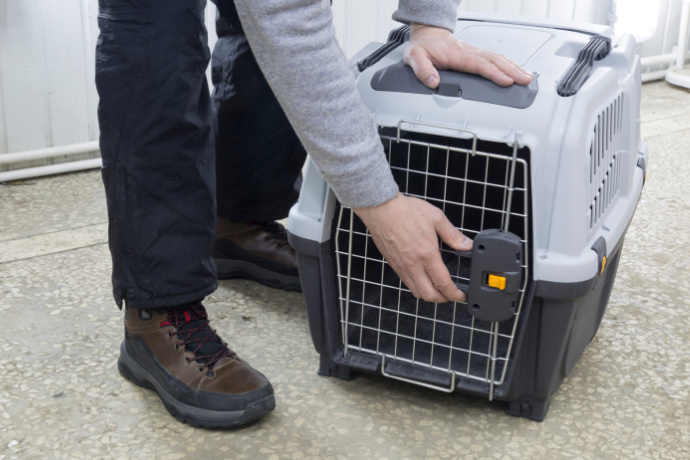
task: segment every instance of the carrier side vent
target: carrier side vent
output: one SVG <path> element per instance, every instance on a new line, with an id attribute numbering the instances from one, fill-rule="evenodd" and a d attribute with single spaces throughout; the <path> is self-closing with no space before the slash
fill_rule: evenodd
<path id="1" fill-rule="evenodd" d="M 593 135 L 589 152 L 589 173 L 591 197 L 590 212 L 590 230 L 604 214 L 619 192 L 620 188 L 620 161 L 623 139 L 622 133 L 625 98 L 623 94 L 619 94 L 596 118 L 593 130 Z"/>
<path id="2" fill-rule="evenodd" d="M 633 74 L 633 76 L 638 85 L 642 84 L 641 83 L 642 75 L 642 69 L 641 60 L 639 56 L 636 58 L 636 62 Z"/>

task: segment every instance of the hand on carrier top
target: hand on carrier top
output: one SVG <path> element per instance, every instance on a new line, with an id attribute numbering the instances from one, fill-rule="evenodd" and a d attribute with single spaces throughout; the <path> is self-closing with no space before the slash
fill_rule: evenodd
<path id="1" fill-rule="evenodd" d="M 438 70 L 453 70 L 480 75 L 501 86 L 509 86 L 515 83 L 522 85 L 528 85 L 534 77 L 515 63 L 501 55 L 483 50 L 457 40 L 449 30 L 441 28 L 419 24 L 411 24 L 410 40 L 404 54 L 404 62 L 411 67 L 420 81 L 430 88 L 436 88 L 440 82 Z"/>
<path id="2" fill-rule="evenodd" d="M 440 303 L 451 301 L 463 302 L 466 298 L 464 293 L 458 289 L 451 279 L 449 272 L 442 260 L 439 249 L 438 236 L 450 247 L 459 250 L 471 250 L 473 241 L 466 237 L 453 226 L 440 209 L 422 200 L 405 196 L 398 193 L 395 198 L 379 206 L 354 209 L 355 213 L 360 217 L 369 230 L 377 247 L 415 297 L 431 302 Z"/>

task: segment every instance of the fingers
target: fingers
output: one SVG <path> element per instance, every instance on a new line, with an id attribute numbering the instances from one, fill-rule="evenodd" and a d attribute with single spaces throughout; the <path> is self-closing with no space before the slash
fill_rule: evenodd
<path id="1" fill-rule="evenodd" d="M 533 75 L 523 69 L 514 62 L 502 55 L 494 53 L 484 52 L 486 54 L 485 59 L 492 64 L 500 72 L 509 78 L 515 83 L 522 85 L 527 85 L 533 80 Z"/>
<path id="2" fill-rule="evenodd" d="M 436 256 L 432 259 L 431 263 L 427 268 L 427 273 L 436 289 L 447 299 L 453 301 L 464 302 L 466 298 L 465 294 L 459 290 L 450 277 L 448 270 L 443 262 L 439 251 L 436 251 Z M 439 209 L 438 219 L 435 223 L 435 228 L 436 232 L 443 242 L 453 249 L 465 251 L 471 250 L 473 244 L 472 240 L 461 233 L 448 219 Z"/>
<path id="3" fill-rule="evenodd" d="M 464 235 L 449 221 L 445 215 L 441 212 L 438 220 L 435 224 L 435 230 L 442 241 L 450 247 L 457 250 L 467 251 L 471 250 L 473 244 L 472 240 Z"/>
<path id="4" fill-rule="evenodd" d="M 452 54 L 446 67 L 453 69 L 477 74 L 501 86 L 509 86 L 515 83 L 523 85 L 529 84 L 534 77 L 515 63 L 504 56 L 491 52 L 485 51 L 464 43 L 458 42 L 458 51 Z"/>
<path id="5" fill-rule="evenodd" d="M 501 86 L 509 86 L 515 83 L 522 85 L 528 85 L 534 77 L 514 62 L 504 56 L 477 48 L 466 43 L 458 41 L 448 30 L 413 23 L 411 29 L 410 41 L 404 55 L 405 63 L 411 67 L 420 81 L 432 89 L 437 87 L 440 81 L 437 69 L 442 70 L 450 70 L 478 74 Z"/>
<path id="6" fill-rule="evenodd" d="M 450 300 L 440 292 L 435 286 L 425 271 L 416 270 L 414 273 L 405 276 L 401 276 L 401 280 L 410 291 L 414 297 L 433 303 L 445 303 Z"/>
<path id="7" fill-rule="evenodd" d="M 460 51 L 452 55 L 446 65 L 447 68 L 477 74 L 501 86 L 509 86 L 515 83 L 522 85 L 528 85 L 534 77 L 515 63 L 504 56 L 495 53 L 484 51 L 463 43 L 459 43 Z"/>
<path id="8" fill-rule="evenodd" d="M 453 249 L 468 250 L 472 247 L 472 241 L 460 233 L 448 220 L 441 210 L 422 200 L 399 195 L 392 200 L 376 207 L 355 209 L 356 213 L 360 216 L 369 230 L 376 245 L 386 260 L 415 297 L 436 303 L 444 303 L 450 301 L 465 302 L 465 295 L 455 285 L 441 257 L 438 245 L 438 236 Z"/>
<path id="9" fill-rule="evenodd" d="M 508 75 L 492 61 L 493 57 L 490 53 L 482 52 L 478 51 L 478 54 L 471 54 L 466 56 L 465 59 L 471 63 L 466 65 L 467 69 L 466 72 L 475 73 L 495 83 L 500 86 L 511 86 L 515 80 Z"/>
<path id="10" fill-rule="evenodd" d="M 445 303 L 451 301 L 460 302 L 464 302 L 466 298 L 465 294 L 459 290 L 451 278 L 448 270 L 444 264 L 439 252 L 437 250 L 433 257 L 424 265 L 416 268 L 408 274 L 404 272 L 401 276 L 401 280 L 410 290 L 415 297 L 420 298 L 428 302 L 437 303 Z"/>
<path id="11" fill-rule="evenodd" d="M 473 53 L 456 54 L 451 56 L 451 62 L 437 65 L 441 70 L 452 69 L 480 75 L 501 86 L 511 86 L 516 81 L 509 75 L 521 76 L 521 73 L 506 62 L 500 59 L 502 56 L 496 55 L 495 60 L 501 63 L 501 68 L 488 58 L 495 59 L 490 53 L 485 53 L 472 47 Z M 406 51 L 404 57 L 405 63 L 411 67 L 418 79 L 428 87 L 433 89 L 437 87 L 440 81 L 437 69 L 430 57 L 429 53 L 421 46 L 409 46 Z M 510 69 L 510 75 L 505 71 Z"/>
<path id="12" fill-rule="evenodd" d="M 413 46 L 407 48 L 404 57 L 405 63 L 411 67 L 418 79 L 428 87 L 432 89 L 436 88 L 440 81 L 439 74 L 425 49 L 421 47 Z"/>
<path id="13" fill-rule="evenodd" d="M 431 265 L 427 267 L 426 272 L 436 291 L 441 294 L 445 301 L 465 302 L 466 298 L 465 294 L 460 290 L 457 287 L 451 278 L 448 270 L 443 262 L 439 253 L 434 259 Z"/>

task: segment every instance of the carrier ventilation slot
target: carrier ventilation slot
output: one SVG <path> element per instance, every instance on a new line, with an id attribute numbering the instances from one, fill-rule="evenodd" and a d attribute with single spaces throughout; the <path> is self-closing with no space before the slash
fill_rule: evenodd
<path id="1" fill-rule="evenodd" d="M 637 85 L 641 84 L 642 70 L 641 60 L 639 56 L 636 58 L 636 62 L 633 74 L 634 80 L 639 84 Z"/>
<path id="2" fill-rule="evenodd" d="M 620 173 L 621 154 L 623 139 L 622 134 L 624 96 L 620 93 L 608 107 L 607 107 L 597 116 L 593 130 L 593 136 L 589 152 L 589 174 L 591 195 L 590 214 L 590 229 L 592 229 L 604 214 L 619 192 L 620 188 Z"/>
<path id="3" fill-rule="evenodd" d="M 422 370 L 446 373 L 452 379 L 486 385 L 491 399 L 494 388 L 504 383 L 522 309 L 526 286 L 521 286 L 514 317 L 500 323 L 479 320 L 467 313 L 467 305 L 457 303 L 435 304 L 416 299 L 381 256 L 364 225 L 349 208 L 342 207 L 334 222 L 341 323 L 345 353 L 349 350 L 376 356 L 384 361 L 407 363 Z M 529 254 L 529 150 L 500 144 L 479 142 L 476 152 L 460 139 L 405 133 L 401 139 L 382 130 L 381 136 L 393 174 L 403 193 L 423 199 L 442 209 L 451 222 L 468 236 L 473 237 L 483 230 L 506 226 L 521 239 L 524 254 Z M 454 282 L 467 283 L 469 274 L 460 264 L 454 251 L 442 244 L 441 252 Z M 521 269 L 528 274 L 529 258 L 525 258 Z M 514 165 L 514 181 L 509 180 Z M 507 198 L 512 187 L 512 199 Z"/>

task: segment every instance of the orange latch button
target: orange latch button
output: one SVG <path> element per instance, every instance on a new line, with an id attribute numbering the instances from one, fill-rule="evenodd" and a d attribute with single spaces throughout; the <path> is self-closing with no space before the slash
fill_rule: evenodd
<path id="1" fill-rule="evenodd" d="M 505 290 L 506 284 L 506 278 L 501 276 L 489 274 L 488 277 L 488 286 L 496 288 L 500 290 Z"/>

